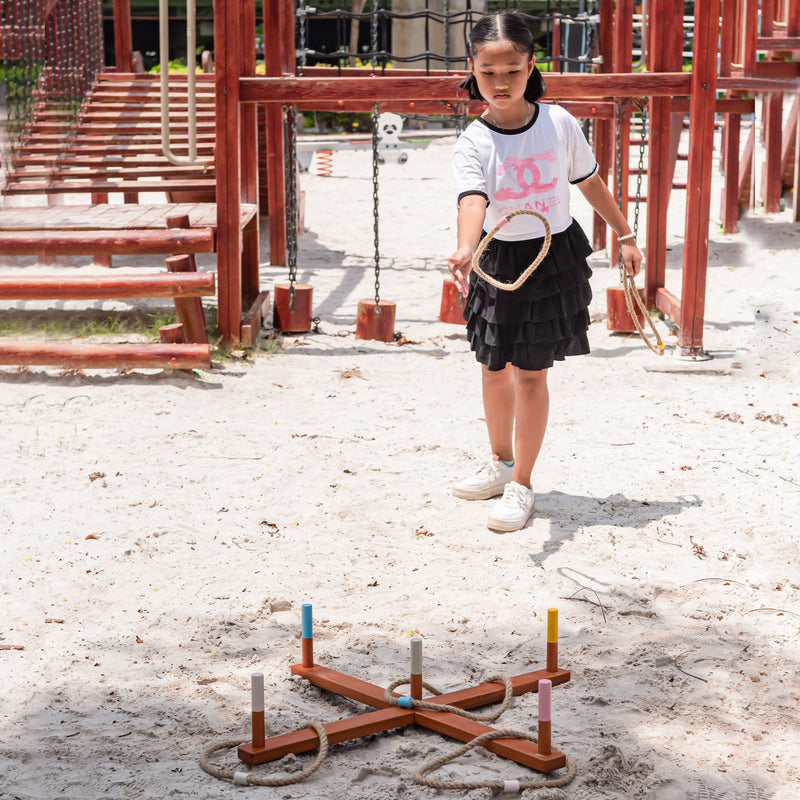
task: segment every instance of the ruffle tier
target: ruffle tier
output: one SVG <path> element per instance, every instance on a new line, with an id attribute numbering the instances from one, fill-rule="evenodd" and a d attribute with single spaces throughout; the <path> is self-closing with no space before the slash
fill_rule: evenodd
<path id="1" fill-rule="evenodd" d="M 589 348 L 587 332 L 590 320 L 588 310 L 592 295 L 589 281 L 592 272 L 585 260 L 592 250 L 587 238 L 576 221 L 567 230 L 553 235 L 548 253 L 532 276 L 516 291 L 510 292 L 497 289 L 472 272 L 470 276 L 470 290 L 464 309 L 468 340 L 477 360 L 491 370 L 501 370 L 509 363 L 527 371 L 545 369 L 567 356 L 588 354 Z M 501 281 L 513 282 L 535 258 L 541 248 L 543 239 L 511 242 L 494 239 L 489 244 L 480 263 L 483 271 Z"/>

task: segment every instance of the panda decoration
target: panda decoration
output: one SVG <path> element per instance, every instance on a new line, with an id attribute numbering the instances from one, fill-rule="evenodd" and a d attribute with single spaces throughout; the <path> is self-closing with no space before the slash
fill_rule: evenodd
<path id="1" fill-rule="evenodd" d="M 406 163 L 409 154 L 403 151 L 403 144 L 399 138 L 399 134 L 403 127 L 403 117 L 390 111 L 379 114 L 378 123 L 379 153 L 378 158 L 379 163 Z"/>

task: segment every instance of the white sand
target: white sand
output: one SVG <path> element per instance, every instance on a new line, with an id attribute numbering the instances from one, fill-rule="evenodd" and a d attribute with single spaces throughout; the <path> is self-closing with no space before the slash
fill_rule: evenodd
<path id="1" fill-rule="evenodd" d="M 437 794 L 410 781 L 416 767 L 455 744 L 418 727 L 335 746 L 322 768 L 302 785 L 245 790 L 211 778 L 196 766 L 200 750 L 215 740 L 248 736 L 250 672 L 265 673 L 268 735 L 291 731 L 308 718 L 329 722 L 367 709 L 306 685 L 288 672 L 300 659 L 300 606 L 314 603 L 317 662 L 383 686 L 408 674 L 408 630 L 425 636 L 425 679 L 445 689 L 463 688 L 497 672 L 515 676 L 544 666 L 546 608 L 560 609 L 561 661 L 573 680 L 553 691 L 553 746 L 575 760 L 578 776 L 567 788 L 524 795 L 547 798 L 684 800 L 797 800 L 800 782 L 798 511 L 800 507 L 800 383 L 800 231 L 789 215 L 746 217 L 741 235 L 723 238 L 712 221 L 704 342 L 714 360 L 692 364 L 674 355 L 675 338 L 659 323 L 671 352 L 659 361 L 635 335 L 610 334 L 605 327 L 605 289 L 619 280 L 602 253 L 595 256 L 592 353 L 551 370 L 551 425 L 534 477 L 538 511 L 525 530 L 501 536 L 484 527 L 490 503 L 453 499 L 449 486 L 488 454 L 479 393 L 479 373 L 460 328 L 436 321 L 446 258 L 454 246 L 455 206 L 449 168 L 450 138 L 381 169 L 382 298 L 397 302 L 396 328 L 410 342 L 402 346 L 353 339 L 356 303 L 373 293 L 369 153 L 336 153 L 332 178 L 304 175 L 307 233 L 301 238 L 299 279 L 313 284 L 319 333 L 285 337 L 273 354 L 219 364 L 200 377 L 161 373 L 59 375 L 55 370 L 2 371 L 2 644 L 25 647 L 0 652 L 0 797 L 9 799 L 190 798 L 428 798 Z M 512 778 L 531 774 L 482 750 L 440 771 L 439 776 Z M 684 193 L 677 192 L 671 208 L 669 288 L 679 296 Z M 517 697 L 500 723 L 536 731 L 536 696 Z M 264 285 L 286 277 L 284 268 L 264 267 Z M 575 214 L 589 228 L 589 216 L 578 195 Z M 290 771 L 309 763 L 306 755 L 287 759 Z M 229 768 L 238 763 L 232 751 L 216 760 Z M 486 789 L 441 796 L 489 797 Z"/>

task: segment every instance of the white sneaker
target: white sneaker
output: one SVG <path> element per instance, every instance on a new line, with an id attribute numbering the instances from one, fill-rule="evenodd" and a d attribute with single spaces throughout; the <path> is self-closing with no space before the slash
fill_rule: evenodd
<path id="1" fill-rule="evenodd" d="M 496 502 L 488 518 L 488 525 L 489 529 L 500 532 L 510 532 L 523 528 L 534 510 L 534 495 L 533 490 L 513 481 L 506 485 L 501 499 Z"/>
<path id="2" fill-rule="evenodd" d="M 453 485 L 452 492 L 456 497 L 471 500 L 482 500 L 494 497 L 502 493 L 506 485 L 511 479 L 513 468 L 507 465 L 501 460 L 493 458 L 481 467 L 476 474 Z"/>

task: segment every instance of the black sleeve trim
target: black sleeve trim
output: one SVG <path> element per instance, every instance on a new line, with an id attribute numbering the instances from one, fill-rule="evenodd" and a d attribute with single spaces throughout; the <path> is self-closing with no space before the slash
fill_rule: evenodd
<path id="1" fill-rule="evenodd" d="M 457 200 L 457 205 L 465 197 L 471 195 L 479 195 L 485 198 L 487 207 L 489 204 L 489 200 L 488 196 L 485 192 L 477 190 L 469 190 L 463 192 L 459 194 Z"/>
<path id="2" fill-rule="evenodd" d="M 594 176 L 598 172 L 599 166 L 596 162 L 594 167 L 590 173 L 583 177 L 576 180 L 569 181 L 571 185 L 576 185 Z"/>

